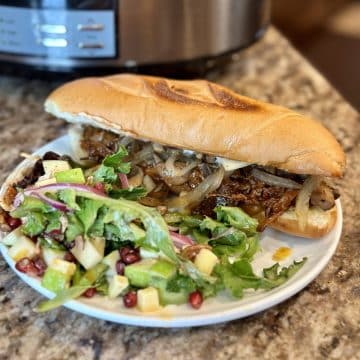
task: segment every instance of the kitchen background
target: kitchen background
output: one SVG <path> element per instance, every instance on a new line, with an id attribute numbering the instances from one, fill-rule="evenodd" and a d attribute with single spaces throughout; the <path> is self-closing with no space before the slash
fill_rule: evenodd
<path id="1" fill-rule="evenodd" d="M 304 0 L 300 1 L 272 0 L 272 17 L 275 24 L 291 41 L 295 46 L 343 95 L 356 108 L 360 109 L 360 73 L 359 69 L 360 59 L 360 1 L 338 0 Z"/>

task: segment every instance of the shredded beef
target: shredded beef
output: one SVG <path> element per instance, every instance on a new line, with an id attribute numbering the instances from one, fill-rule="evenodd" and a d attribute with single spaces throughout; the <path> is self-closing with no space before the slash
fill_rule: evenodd
<path id="1" fill-rule="evenodd" d="M 265 212 L 265 218 L 260 222 L 259 230 L 261 230 L 288 209 L 298 194 L 298 190 L 287 189 L 282 187 L 270 186 L 255 178 L 251 174 L 251 167 L 236 170 L 229 178 L 225 179 L 219 188 L 214 192 L 208 195 L 206 199 L 198 206 L 194 210 L 195 213 L 214 217 L 213 209 L 218 205 L 237 206 L 255 206 Z"/>
<path id="2" fill-rule="evenodd" d="M 26 174 L 24 178 L 16 184 L 15 183 L 15 187 L 23 188 L 23 189 L 30 185 L 35 183 L 38 179 L 41 176 L 45 174 L 42 162 L 42 159 L 38 159 L 35 163 L 33 167 L 28 174 Z"/>
<path id="3" fill-rule="evenodd" d="M 106 156 L 112 154 L 117 151 L 118 147 L 119 137 L 120 136 L 105 130 L 95 128 L 87 125 L 84 129 L 81 142 L 80 141 L 81 148 L 85 150 L 88 154 L 88 159 L 93 160 L 99 162 Z"/>

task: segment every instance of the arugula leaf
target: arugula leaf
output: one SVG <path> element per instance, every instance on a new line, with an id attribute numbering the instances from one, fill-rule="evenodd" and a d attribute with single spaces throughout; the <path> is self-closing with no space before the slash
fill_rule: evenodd
<path id="1" fill-rule="evenodd" d="M 90 199 L 81 199 L 79 200 L 80 210 L 76 211 L 75 213 L 76 215 L 82 223 L 84 227 L 84 231 L 86 235 L 87 234 L 89 229 L 94 223 L 97 217 L 97 213 L 100 208 L 103 204 L 99 201 L 94 200 Z"/>
<path id="2" fill-rule="evenodd" d="M 15 218 L 20 218 L 25 216 L 33 212 L 43 213 L 47 213 L 53 211 L 54 209 L 41 200 L 35 197 L 27 196 L 25 196 L 23 201 L 20 205 L 19 207 L 18 207 L 10 213 L 11 216 Z"/>
<path id="3" fill-rule="evenodd" d="M 147 195 L 147 190 L 143 187 L 140 186 L 138 187 L 126 189 L 114 189 L 110 190 L 109 195 L 111 198 L 120 199 L 118 198 L 123 198 L 129 200 L 137 200 Z"/>
<path id="4" fill-rule="evenodd" d="M 118 176 L 115 172 L 114 168 L 106 166 L 102 164 L 94 173 L 93 176 L 94 182 L 99 182 L 114 183 L 118 180 Z"/>
<path id="5" fill-rule="evenodd" d="M 194 281 L 188 276 L 183 275 L 178 273 L 172 278 L 167 282 L 167 285 L 166 290 L 170 292 L 178 292 L 182 291 L 190 293 L 196 290 L 196 285 Z"/>
<path id="6" fill-rule="evenodd" d="M 65 246 L 53 239 L 49 237 L 41 237 L 43 238 L 39 238 L 40 244 L 41 247 L 48 248 L 56 250 L 66 250 Z"/>
<path id="7" fill-rule="evenodd" d="M 230 265 L 227 259 L 220 264 L 216 265 L 214 271 L 221 279 L 226 289 L 229 290 L 232 295 L 237 298 L 242 298 L 244 289 L 258 289 L 262 284 L 262 279 L 256 276 L 253 272 L 251 264 L 246 260 L 239 260 Z"/>
<path id="8" fill-rule="evenodd" d="M 75 189 L 63 189 L 65 190 L 60 190 L 58 194 L 59 200 L 60 200 L 66 204 L 70 208 L 74 210 L 80 210 L 80 208 L 78 204 L 76 202 L 76 194 L 74 190 Z"/>
<path id="9" fill-rule="evenodd" d="M 199 230 L 195 229 L 193 229 L 191 233 L 192 236 L 197 244 L 207 244 L 209 240 L 208 236 Z"/>
<path id="10" fill-rule="evenodd" d="M 115 199 L 79 190 L 76 190 L 76 196 L 96 201 L 112 210 L 118 211 L 122 216 L 126 222 L 136 219 L 140 219 L 146 230 L 146 236 L 143 243 L 149 246 L 161 251 L 170 259 L 175 262 L 179 262 L 175 252 L 174 247 L 169 234 L 168 228 L 164 220 L 160 214 L 156 209 L 144 206 L 136 202 L 123 199 Z"/>
<path id="11" fill-rule="evenodd" d="M 22 225 L 21 229 L 24 234 L 29 236 L 32 237 L 38 235 L 44 231 L 46 225 L 46 221 L 45 217 L 41 214 L 36 212 L 31 212 L 26 216 L 26 220 L 25 224 Z"/>
<path id="12" fill-rule="evenodd" d="M 252 218 L 244 212 L 244 211 L 237 207 L 218 206 L 214 209 L 217 215 L 217 220 L 228 223 L 230 225 L 251 235 L 256 233 L 257 225 L 258 227 L 258 222 L 256 219 Z"/>
<path id="13" fill-rule="evenodd" d="M 82 235 L 84 232 L 84 227 L 80 220 L 79 220 L 75 214 L 68 214 L 67 219 L 68 217 L 68 224 L 65 233 L 65 238 L 67 242 L 71 242 L 77 237 L 75 236 Z"/>
<path id="14" fill-rule="evenodd" d="M 130 168 L 131 164 L 130 162 L 123 162 L 123 158 L 127 156 L 128 154 L 127 150 L 126 149 L 123 145 L 121 145 L 116 153 L 111 155 L 106 156 L 102 162 L 105 166 L 113 168 L 117 173 L 124 173 L 126 174 L 130 172 Z"/>
<path id="15" fill-rule="evenodd" d="M 98 237 L 102 237 L 104 233 L 104 229 L 105 225 L 104 223 L 104 219 L 108 211 L 108 209 L 104 206 L 103 206 L 98 210 L 97 217 L 92 225 L 89 230 L 88 233 L 93 236 Z"/>
<path id="16" fill-rule="evenodd" d="M 59 211 L 54 211 L 50 213 L 48 213 L 44 215 L 47 221 L 46 232 L 48 232 L 48 233 L 54 230 L 60 230 L 61 228 L 61 220 L 60 222 L 61 212 Z"/>
<path id="17" fill-rule="evenodd" d="M 209 217 L 205 217 L 205 218 L 200 224 L 200 229 L 203 230 L 209 230 L 213 236 L 216 236 L 226 231 L 227 229 L 226 225 Z"/>
<path id="18" fill-rule="evenodd" d="M 268 268 L 263 269 L 264 282 L 263 286 L 270 289 L 279 286 L 285 282 L 291 277 L 303 266 L 307 259 L 305 256 L 302 260 L 297 262 L 295 261 L 291 265 L 287 267 L 283 267 L 280 271 L 278 271 L 280 266 L 279 263 L 276 263 L 272 266 Z"/>

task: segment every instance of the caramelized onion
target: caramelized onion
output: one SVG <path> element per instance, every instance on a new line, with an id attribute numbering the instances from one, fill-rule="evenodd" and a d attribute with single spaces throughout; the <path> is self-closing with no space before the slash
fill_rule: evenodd
<path id="1" fill-rule="evenodd" d="M 251 172 L 252 176 L 268 185 L 282 187 L 292 189 L 301 189 L 302 185 L 290 179 L 277 176 L 263 171 L 256 168 L 253 168 Z"/>
<path id="2" fill-rule="evenodd" d="M 295 212 L 299 222 L 299 227 L 303 230 L 306 226 L 309 207 L 310 198 L 312 193 L 316 188 L 319 184 L 319 178 L 315 176 L 310 176 L 312 177 L 307 178 L 304 183 L 296 199 Z"/>
<path id="3" fill-rule="evenodd" d="M 143 179 L 143 183 L 148 193 L 149 193 L 156 188 L 156 184 L 155 183 L 149 175 L 145 175 Z"/>
<path id="4" fill-rule="evenodd" d="M 193 190 L 181 196 L 176 197 L 169 200 L 167 206 L 172 210 L 176 210 L 181 211 L 189 207 L 195 206 L 199 203 L 210 193 L 215 190 L 220 186 L 224 176 L 224 168 L 220 167 L 219 169 L 209 176 Z"/>
<path id="5" fill-rule="evenodd" d="M 149 145 L 145 145 L 144 148 L 135 154 L 132 159 L 132 165 L 136 165 L 142 162 L 147 159 L 151 156 L 153 155 L 153 148 L 151 144 L 147 144 Z"/>
<path id="6" fill-rule="evenodd" d="M 131 187 L 137 187 L 141 185 L 143 181 L 144 175 L 144 174 L 143 170 L 139 167 L 135 167 L 137 171 L 136 175 L 132 176 L 129 180 L 128 178 L 128 185 Z"/>

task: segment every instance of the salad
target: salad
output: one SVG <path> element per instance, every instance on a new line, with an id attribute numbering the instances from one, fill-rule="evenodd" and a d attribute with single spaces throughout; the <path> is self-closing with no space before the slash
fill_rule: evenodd
<path id="1" fill-rule="evenodd" d="M 40 161 L 45 173 L 26 186 L 17 187 L 13 211 L 1 213 L 2 223 L 6 224 L 8 233 L 1 242 L 9 247 L 8 253 L 16 263 L 16 269 L 31 276 L 40 277 L 42 286 L 56 294 L 55 298 L 39 303 L 37 310 L 41 312 L 50 310 L 79 297 L 103 296 L 119 300 L 119 306 L 134 307 L 143 312 L 156 311 L 167 305 L 188 303 L 195 309 L 200 308 L 205 299 L 216 296 L 222 290 L 237 299 L 243 297 L 247 290 L 269 290 L 282 284 L 297 272 L 305 262 L 305 258 L 281 269 L 278 263 L 268 268 L 264 268 L 261 275 L 255 274 L 251 264 L 257 252 L 261 251 L 257 220 L 251 217 L 237 207 L 217 205 L 213 217 L 170 210 L 162 206 L 153 207 L 145 206 L 143 200 L 149 191 L 146 186 L 130 184 L 128 175 L 134 168 L 125 145 L 121 145 L 116 152 L 104 157 L 99 165 L 77 164 L 70 158 L 47 152 Z"/>

